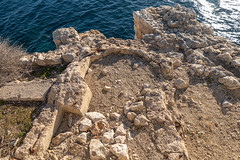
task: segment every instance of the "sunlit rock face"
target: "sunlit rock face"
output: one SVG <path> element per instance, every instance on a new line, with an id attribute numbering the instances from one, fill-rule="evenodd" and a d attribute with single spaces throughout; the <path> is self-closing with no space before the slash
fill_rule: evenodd
<path id="1" fill-rule="evenodd" d="M 196 14 L 194 10 L 183 7 L 179 6 L 181 5 L 177 5 L 174 7 L 166 6 L 162 6 L 155 8 L 151 7 L 134 12 L 133 15 L 135 23 L 134 28 L 136 33 L 135 36 L 136 39 L 140 39 L 146 34 L 154 33 L 158 34 L 165 33 L 178 33 L 178 34 L 182 33 L 194 35 L 210 34 L 211 35 L 213 34 L 213 30 L 209 27 L 203 24 L 198 22 L 196 19 Z"/>

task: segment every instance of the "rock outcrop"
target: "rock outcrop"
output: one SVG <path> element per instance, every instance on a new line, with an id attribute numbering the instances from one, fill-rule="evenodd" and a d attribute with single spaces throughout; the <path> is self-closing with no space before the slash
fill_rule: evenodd
<path id="1" fill-rule="evenodd" d="M 124 40 L 112 38 L 107 39 L 100 31 L 91 30 L 80 34 L 73 28 L 62 28 L 53 32 L 53 37 L 57 50 L 46 53 L 36 53 L 24 57 L 20 60 L 33 65 L 42 66 L 68 64 L 67 68 L 58 76 L 53 86 L 47 86 L 51 87 L 47 96 L 47 105 L 34 121 L 32 128 L 26 136 L 22 144 L 16 151 L 14 157 L 21 159 L 112 159 L 119 159 L 123 160 L 134 159 L 181 159 L 185 160 L 190 159 L 189 148 L 184 141 L 186 133 L 193 135 L 195 134 L 185 129 L 183 120 L 183 115 L 178 112 L 186 105 L 195 112 L 200 112 L 205 109 L 200 106 L 205 102 L 199 102 L 184 95 L 189 89 L 192 94 L 198 83 L 205 83 L 199 90 L 208 87 L 215 86 L 212 90 L 221 88 L 221 93 L 233 95 L 229 103 L 222 94 L 216 98 L 224 109 L 231 108 L 240 96 L 240 70 L 239 65 L 240 47 L 221 37 L 215 36 L 212 29 L 196 20 L 196 13 L 191 9 L 177 5 L 173 7 L 161 6 L 156 8 L 150 7 L 133 13 L 135 34 L 135 40 Z M 118 89 L 118 84 L 128 80 L 119 78 L 115 81 L 106 81 L 101 88 L 101 92 L 92 93 L 84 75 L 89 74 L 99 67 L 98 62 L 111 55 L 129 55 L 139 57 L 143 61 L 130 64 L 132 71 L 136 71 L 144 65 L 150 66 L 155 72 L 150 76 L 151 80 L 143 85 L 138 84 L 137 95 L 130 96 L 123 88 Z M 119 95 L 111 98 L 113 102 L 116 98 L 120 101 L 123 97 L 128 99 L 123 106 L 116 106 L 118 113 L 112 112 L 111 107 L 107 108 L 108 104 L 99 100 L 98 107 L 102 109 L 102 113 L 95 111 L 87 112 L 92 106 L 91 99 L 97 98 L 98 94 L 103 94 L 107 97 L 115 94 L 114 90 L 119 90 Z M 100 80 L 110 75 L 117 75 L 120 71 L 116 68 L 112 70 L 102 69 L 96 80 Z M 142 152 L 135 150 L 137 146 Z M 129 65 L 125 59 L 125 66 Z M 143 82 L 145 77 L 140 77 Z M 5 90 L 4 86 L 0 90 Z"/>

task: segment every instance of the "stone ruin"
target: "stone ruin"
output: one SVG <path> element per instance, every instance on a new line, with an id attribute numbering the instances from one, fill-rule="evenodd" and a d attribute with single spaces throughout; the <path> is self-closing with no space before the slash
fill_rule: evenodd
<path id="1" fill-rule="evenodd" d="M 146 128 L 152 125 L 152 130 L 155 134 L 153 140 L 157 152 L 152 159 L 167 159 L 171 160 L 180 159 L 186 160 L 190 158 L 183 139 L 178 131 L 182 124 L 177 119 L 177 110 L 168 108 L 175 105 L 176 101 L 174 97 L 175 92 L 184 90 L 189 87 L 189 78 L 177 76 L 176 71 L 180 67 L 192 77 L 203 79 L 210 78 L 236 97 L 240 98 L 240 47 L 225 39 L 214 34 L 212 29 L 196 20 L 196 13 L 191 9 L 177 5 L 173 7 L 168 6 L 150 7 L 133 13 L 135 34 L 135 40 L 125 40 L 113 38 L 107 39 L 100 31 L 92 30 L 79 34 L 73 27 L 57 29 L 53 34 L 53 39 L 57 49 L 46 53 L 35 53 L 21 58 L 22 62 L 40 66 L 46 66 L 68 64 L 67 68 L 55 79 L 47 80 L 35 80 L 28 82 L 12 82 L 0 88 L 0 99 L 7 101 L 46 101 L 45 107 L 34 121 L 31 129 L 27 134 L 21 145 L 16 150 L 14 157 L 18 159 L 28 160 L 35 159 L 86 159 L 97 160 L 106 159 L 133 160 L 142 158 L 133 153 L 129 154 L 129 143 L 135 139 L 132 133 L 132 128 Z M 147 84 L 143 85 L 138 99 L 127 101 L 123 107 L 122 114 L 116 113 L 109 113 L 112 118 L 120 123 L 114 128 L 110 128 L 110 120 L 100 112 L 87 112 L 93 94 L 85 80 L 85 75 L 91 71 L 89 67 L 94 63 L 105 57 L 113 54 L 134 55 L 139 57 L 156 71 L 164 80 L 164 87 L 152 87 Z M 63 120 L 69 126 L 69 131 L 56 134 Z M 122 122 L 118 119 L 123 115 L 129 123 Z M 164 90 L 169 84 L 171 89 Z M 232 105 L 229 101 L 223 104 Z M 81 152 L 87 152 L 83 157 Z M 69 115 L 64 118 L 65 112 Z M 107 85 L 104 90 L 109 90 Z M 127 124 L 132 123 L 130 128 Z"/>

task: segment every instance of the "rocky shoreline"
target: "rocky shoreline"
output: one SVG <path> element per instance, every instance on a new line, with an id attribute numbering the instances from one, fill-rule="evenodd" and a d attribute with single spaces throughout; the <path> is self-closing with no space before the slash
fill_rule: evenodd
<path id="1" fill-rule="evenodd" d="M 94 160 L 103 159 L 135 160 L 140 159 L 167 159 L 171 160 L 180 159 L 222 159 L 238 158 L 239 149 L 236 144 L 240 144 L 239 129 L 240 101 L 240 47 L 221 37 L 215 36 L 212 29 L 196 20 L 196 14 L 193 10 L 177 5 L 173 7 L 161 6 L 156 8 L 150 7 L 133 13 L 135 34 L 135 40 L 125 40 L 113 38 L 107 39 L 100 31 L 92 30 L 79 34 L 74 28 L 62 28 L 53 32 L 53 39 L 57 49 L 46 53 L 36 53 L 21 58 L 21 62 L 41 67 L 47 66 L 68 64 L 67 68 L 55 79 L 38 81 L 34 80 L 30 82 L 12 82 L 0 88 L 0 99 L 6 101 L 44 101 L 46 105 L 34 121 L 31 129 L 13 156 L 18 159 L 90 159 Z M 219 138 L 226 134 L 227 127 L 221 127 L 224 119 L 219 120 L 218 117 L 227 115 L 227 111 L 232 114 L 225 120 L 233 124 L 232 130 L 234 136 L 223 146 L 213 148 L 220 141 L 208 142 L 212 134 Z M 199 131 L 201 127 L 199 117 L 207 117 L 203 122 L 203 126 L 208 125 L 212 116 L 213 123 L 218 125 Z M 195 141 L 189 139 L 195 136 L 200 137 L 206 136 L 208 140 L 202 139 Z M 208 153 L 203 145 L 209 145 L 212 144 L 212 152 Z M 31 88 L 36 88 L 35 95 L 27 91 Z M 220 152 L 227 145 L 226 154 Z M 218 127 L 225 133 L 218 134 Z M 20 88 L 16 91 L 10 91 L 16 87 Z M 148 75 L 142 73 L 147 70 Z M 191 123 L 196 127 L 191 128 Z"/>

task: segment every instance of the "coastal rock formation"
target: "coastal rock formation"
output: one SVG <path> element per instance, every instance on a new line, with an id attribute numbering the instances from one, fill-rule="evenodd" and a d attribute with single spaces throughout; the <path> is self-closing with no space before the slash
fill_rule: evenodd
<path id="1" fill-rule="evenodd" d="M 193 159 L 223 159 L 238 158 L 240 141 L 238 122 L 239 115 L 240 81 L 240 70 L 239 65 L 240 47 L 221 37 L 216 36 L 211 28 L 197 21 L 195 11 L 177 5 L 173 7 L 168 6 L 150 7 L 133 13 L 134 18 L 135 40 L 124 40 L 113 38 L 108 39 L 98 31 L 92 30 L 81 33 L 72 28 L 64 28 L 54 31 L 53 36 L 57 50 L 46 53 L 36 53 L 23 57 L 21 60 L 34 66 L 44 66 L 68 64 L 67 68 L 56 79 L 47 96 L 47 104 L 41 113 L 34 121 L 33 126 L 22 143 L 17 149 L 14 156 L 20 159 L 118 159 L 126 160 L 131 159 L 166 159 L 173 160 L 180 159 L 184 160 Z"/>

